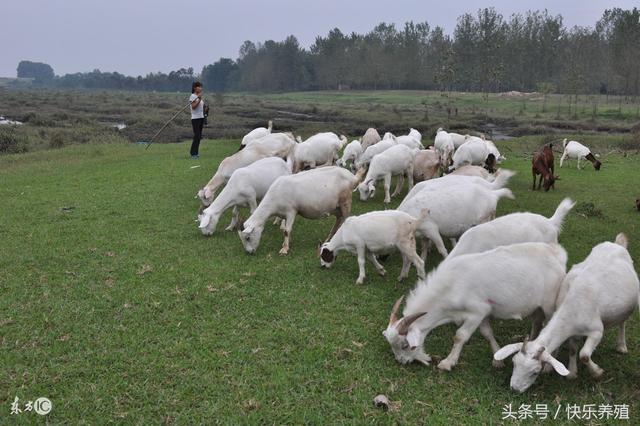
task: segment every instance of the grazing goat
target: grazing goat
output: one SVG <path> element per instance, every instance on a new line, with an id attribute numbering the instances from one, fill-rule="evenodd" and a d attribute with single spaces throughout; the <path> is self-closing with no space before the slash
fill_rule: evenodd
<path id="1" fill-rule="evenodd" d="M 533 183 L 532 190 L 535 190 L 536 176 L 540 175 L 538 190 L 539 190 L 544 181 L 544 188 L 546 192 L 551 188 L 555 189 L 554 182 L 560 178 L 554 175 L 554 157 L 552 149 L 552 143 L 544 146 L 533 154 L 532 163 L 532 167 Z"/>
<path id="2" fill-rule="evenodd" d="M 309 219 L 321 218 L 329 214 L 336 216 L 336 221 L 327 238 L 330 239 L 350 213 L 353 192 L 364 175 L 364 170 L 361 170 L 355 175 L 342 168 L 334 166 L 327 166 L 298 173 L 292 175 L 279 177 L 269 188 L 262 201 L 253 213 L 243 224 L 238 234 L 246 252 L 253 253 L 257 250 L 266 221 L 272 216 L 285 219 L 284 230 L 284 242 L 279 254 L 288 255 L 291 231 L 297 214 Z"/>
<path id="3" fill-rule="evenodd" d="M 257 161 L 248 166 L 240 168 L 234 171 L 227 184 L 211 204 L 199 217 L 199 227 L 203 235 L 212 235 L 221 216 L 228 208 L 234 207 L 232 220 L 226 230 L 233 230 L 239 221 L 239 206 L 248 206 L 252 214 L 257 207 L 257 203 L 263 198 L 271 184 L 280 176 L 291 174 L 291 168 L 285 161 L 277 157 L 269 157 Z"/>
<path id="4" fill-rule="evenodd" d="M 384 139 L 374 145 L 370 146 L 364 150 L 363 154 L 356 160 L 355 165 L 357 169 L 363 168 L 368 166 L 374 156 L 379 154 L 392 147 L 397 145 L 395 138 L 391 138 L 387 139 Z"/>
<path id="5" fill-rule="evenodd" d="M 477 165 L 484 166 L 487 158 L 490 153 L 484 140 L 478 137 L 472 136 L 468 136 L 465 143 L 458 148 L 453 155 L 453 163 L 449 169 L 450 172 L 465 165 Z"/>
<path id="6" fill-rule="evenodd" d="M 413 175 L 414 182 L 420 182 L 438 177 L 442 166 L 440 154 L 435 149 L 427 149 L 425 150 L 421 150 L 416 153 L 414 158 Z"/>
<path id="7" fill-rule="evenodd" d="M 342 157 L 337 161 L 336 165 L 343 167 L 347 167 L 349 161 L 351 161 L 351 166 L 352 172 L 355 168 L 355 164 L 357 160 L 363 153 L 363 149 L 360 141 L 354 140 L 347 145 L 344 149 Z"/>
<path id="8" fill-rule="evenodd" d="M 239 150 L 241 150 L 255 141 L 264 137 L 272 133 L 273 124 L 272 120 L 268 120 L 268 128 L 260 127 L 256 128 L 252 130 L 244 136 L 241 142 Z"/>
<path id="9" fill-rule="evenodd" d="M 577 159 L 577 167 L 580 171 L 580 163 L 581 159 L 585 159 L 591 162 L 595 170 L 599 171 L 601 167 L 601 162 L 594 157 L 589 148 L 580 143 L 576 141 L 569 141 L 568 143 L 566 137 L 563 141 L 563 145 L 564 151 L 561 157 L 560 162 L 560 167 L 563 167 L 563 162 L 567 159 Z"/>
<path id="10" fill-rule="evenodd" d="M 513 360 L 514 367 L 510 382 L 511 390 L 522 393 L 534 383 L 544 364 L 548 364 L 560 375 L 572 378 L 577 376 L 576 348 L 575 336 L 586 336 L 586 340 L 580 351 L 580 360 L 585 363 L 594 377 L 600 377 L 604 372 L 591 358 L 593 352 L 601 341 L 605 328 L 615 326 L 619 329 L 616 346 L 617 352 L 627 353 L 625 337 L 625 322 L 639 304 L 640 284 L 627 248 L 627 240 L 624 234 L 619 234 L 614 243 L 606 242 L 597 245 L 583 262 L 573 266 L 566 276 L 558 295 L 558 307 L 550 321 L 533 341 L 507 345 L 494 354 L 494 359 L 502 360 L 515 353 Z M 569 369 L 551 354 L 569 338 Z"/>
<path id="11" fill-rule="evenodd" d="M 425 279 L 424 261 L 416 254 L 415 229 L 422 217 L 417 218 L 396 210 L 370 212 L 359 216 L 349 217 L 330 240 L 322 245 L 320 250 L 321 266 L 328 268 L 332 265 L 339 251 L 346 250 L 358 256 L 359 274 L 355 284 L 363 284 L 365 277 L 365 256 L 373 263 L 380 275 L 384 276 L 386 272 L 384 268 L 377 260 L 376 254 L 385 254 L 397 249 L 402 254 L 403 264 L 398 281 L 401 281 L 408 276 L 409 269 L 411 262 L 416 267 L 419 278 Z"/>
<path id="12" fill-rule="evenodd" d="M 452 158 L 454 154 L 455 148 L 453 141 L 451 137 L 446 131 L 441 128 L 440 127 L 437 131 L 434 142 L 434 147 L 440 154 L 442 159 L 442 163 L 445 168 L 448 168 L 452 162 Z"/>
<path id="13" fill-rule="evenodd" d="M 347 140 L 345 136 L 338 137 L 335 133 L 327 132 L 315 134 L 303 142 L 297 144 L 293 152 L 293 173 L 296 173 L 307 168 L 313 168 L 324 165 L 333 165 L 338 158 L 338 151 L 346 144 Z"/>
<path id="14" fill-rule="evenodd" d="M 429 214 L 419 225 L 416 231 L 416 236 L 422 238 L 422 258 L 426 261 L 427 251 L 427 239 L 434 243 L 438 251 L 444 258 L 448 255 L 441 236 L 449 238 L 453 243 L 471 227 L 491 220 L 495 218 L 497 203 L 503 197 L 514 199 L 513 193 L 507 188 L 492 190 L 486 188 L 481 185 L 468 184 L 450 186 L 444 189 L 431 191 L 427 190 L 422 190 L 407 201 L 403 201 L 397 209 L 416 217 L 422 210 L 427 209 Z"/>
<path id="15" fill-rule="evenodd" d="M 537 214 L 525 212 L 508 214 L 497 218 L 491 221 L 472 227 L 463 234 L 453 249 L 449 254 L 449 258 L 461 255 L 486 251 L 496 247 L 525 242 L 534 242 L 557 243 L 563 222 L 566 216 L 575 204 L 571 199 L 565 198 L 558 206 L 553 215 L 549 218 Z"/>
<path id="16" fill-rule="evenodd" d="M 362 183 L 358 186 L 361 201 L 365 201 L 369 198 L 374 196 L 376 182 L 382 178 L 385 196 L 384 203 L 389 203 L 391 199 L 389 192 L 391 184 L 391 180 L 392 176 L 398 176 L 396 187 L 392 197 L 400 194 L 404 180 L 404 176 L 407 176 L 409 183 L 409 191 L 413 186 L 413 170 L 414 158 L 417 150 L 413 149 L 401 144 L 397 144 L 379 154 L 375 155 L 371 161 L 366 177 Z M 383 141 L 377 144 L 377 146 L 385 142 Z"/>
<path id="17" fill-rule="evenodd" d="M 295 147 L 296 143 L 293 137 L 290 133 L 277 133 L 270 134 L 260 139 L 260 143 L 256 144 L 252 144 L 246 148 L 228 157 L 221 161 L 216 172 L 210 181 L 197 193 L 196 197 L 201 199 L 203 205 L 200 209 L 199 214 L 207 206 L 211 204 L 217 190 L 228 181 L 234 171 L 238 169 L 249 165 L 258 160 L 268 157 L 274 157 L 287 158 Z"/>
<path id="18" fill-rule="evenodd" d="M 369 147 L 376 144 L 381 141 L 381 137 L 375 128 L 368 128 L 362 138 L 361 141 L 363 152 Z"/>
<path id="19" fill-rule="evenodd" d="M 540 326 L 544 318 L 549 319 L 554 312 L 557 293 L 565 275 L 567 256 L 566 251 L 558 244 L 524 243 L 501 247 L 485 252 L 460 256 L 444 261 L 411 291 L 406 304 L 403 318 L 398 319 L 397 312 L 402 302 L 402 296 L 394 305 L 387 329 L 382 333 L 390 345 L 397 361 L 404 364 L 417 360 L 428 366 L 431 359 L 424 351 L 423 345 L 426 337 L 436 327 L 449 323 L 456 323 L 459 327 L 455 334 L 453 347 L 449 355 L 438 364 L 439 369 L 449 371 L 457 362 L 464 345 L 478 327 L 485 340 L 489 341 L 493 354 L 500 349 L 494 337 L 489 321 L 490 317 L 501 319 L 520 319 L 535 314 L 535 326 Z M 494 362 L 494 366 L 501 367 L 502 363 Z"/>

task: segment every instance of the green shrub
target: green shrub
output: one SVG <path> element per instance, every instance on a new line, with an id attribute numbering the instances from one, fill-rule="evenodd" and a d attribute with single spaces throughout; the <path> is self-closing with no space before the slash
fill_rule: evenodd
<path id="1" fill-rule="evenodd" d="M 64 137 L 62 133 L 63 132 L 55 132 L 51 134 L 49 143 L 49 147 L 55 149 L 62 148 L 65 144 Z"/>
<path id="2" fill-rule="evenodd" d="M 17 133 L 14 127 L 10 126 L 0 126 L 0 153 L 6 153 L 4 154 L 27 152 L 27 147 L 24 138 L 20 137 Z"/>

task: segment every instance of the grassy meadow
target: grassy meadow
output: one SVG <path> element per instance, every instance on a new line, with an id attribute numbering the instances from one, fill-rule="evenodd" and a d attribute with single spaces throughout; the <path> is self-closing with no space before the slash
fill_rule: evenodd
<path id="1" fill-rule="evenodd" d="M 239 139 L 203 140 L 200 161 L 188 160 L 188 143 L 152 145 L 86 143 L 55 149 L 0 156 L 2 214 L 0 224 L 0 362 L 4 368 L 0 380 L 0 423 L 45 423 L 35 412 L 11 417 L 8 408 L 16 395 L 23 401 L 45 395 L 54 405 L 46 419 L 49 424 L 247 424 L 500 424 L 504 404 L 548 404 L 551 411 L 567 404 L 628 404 L 632 424 L 640 414 L 640 319 L 635 312 L 627 327 L 628 355 L 615 353 L 615 331 L 608 332 L 593 357 L 606 373 L 601 380 L 593 380 L 581 364 L 577 380 L 569 381 L 554 374 L 541 376 L 528 392 L 520 396 L 509 391 L 510 363 L 504 371 L 492 368 L 489 345 L 477 332 L 464 349 L 459 363 L 451 373 L 439 372 L 434 365 L 450 351 L 455 326 L 440 326 L 426 341 L 426 350 L 435 360 L 432 366 L 398 364 L 382 334 L 393 302 L 415 285 L 415 269 L 405 283 L 395 284 L 401 262 L 397 255 L 386 260 L 387 277 L 379 277 L 368 262 L 365 286 L 356 286 L 357 264 L 355 257 L 342 253 L 331 270 L 321 270 L 315 247 L 328 233 L 334 218 L 313 221 L 297 218 L 293 231 L 290 255 L 278 256 L 283 234 L 274 226 L 267 226 L 256 255 L 245 254 L 236 234 L 222 230 L 231 217 L 228 211 L 212 237 L 202 237 L 194 221 L 198 204 L 193 195 L 210 178 L 221 159 L 237 150 Z M 640 195 L 637 150 L 626 149 L 634 141 L 626 129 L 615 135 L 590 130 L 578 135 L 602 155 L 603 170 L 558 168 L 561 179 L 550 193 L 531 191 L 530 150 L 559 135 L 525 136 L 497 143 L 507 160 L 502 166 L 518 172 L 509 185 L 517 199 L 500 202 L 498 214 L 527 210 L 550 216 L 561 199 L 569 195 L 579 203 L 569 215 L 560 240 L 569 253 L 569 265 L 581 261 L 594 245 L 625 231 L 635 263 L 640 263 L 640 214 L 634 210 L 634 200 Z M 504 344 L 520 340 L 529 329 L 529 321 L 493 321 L 498 342 Z M 340 96 L 297 94 L 265 95 L 263 103 L 309 103 L 307 96 L 337 99 L 331 109 L 341 113 Z M 361 202 L 354 193 L 353 214 L 383 208 L 381 190 L 373 201 Z M 382 392 L 393 402 L 389 412 L 373 407 L 372 399 Z M 353 95 L 343 108 L 346 112 L 356 100 L 365 111 L 372 102 Z M 429 270 L 441 260 L 435 251 L 429 256 Z M 608 122 L 611 126 L 632 127 L 625 119 Z M 352 120 L 348 126 L 368 126 Z"/>

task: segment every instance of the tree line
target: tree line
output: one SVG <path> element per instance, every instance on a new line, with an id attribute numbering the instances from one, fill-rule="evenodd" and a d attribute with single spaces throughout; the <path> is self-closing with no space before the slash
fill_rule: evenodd
<path id="1" fill-rule="evenodd" d="M 54 77 L 47 71 L 47 78 L 35 79 L 38 83 L 56 87 L 170 91 L 184 90 L 198 77 L 209 91 L 283 91 L 357 89 L 419 89 L 493 92 L 513 90 L 572 93 L 602 93 L 638 95 L 640 88 L 640 10 L 609 9 L 592 27 L 566 27 L 561 16 L 538 11 L 531 11 L 506 18 L 492 8 L 484 8 L 473 14 L 459 16 L 453 34 L 447 34 L 442 27 L 421 23 L 408 22 L 400 29 L 393 24 L 381 23 L 366 34 L 346 34 L 336 27 L 325 36 L 318 36 L 309 49 L 302 48 L 293 34 L 282 41 L 269 40 L 262 43 L 245 41 L 240 48 L 238 59 L 222 58 L 204 67 L 198 75 L 190 68 L 135 77 L 126 76 L 116 72 L 95 71 Z"/>

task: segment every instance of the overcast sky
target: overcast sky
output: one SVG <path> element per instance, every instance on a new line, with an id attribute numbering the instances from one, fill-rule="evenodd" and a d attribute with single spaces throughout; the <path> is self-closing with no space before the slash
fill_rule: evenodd
<path id="1" fill-rule="evenodd" d="M 368 31 L 382 21 L 400 25 L 409 20 L 443 26 L 448 34 L 454 30 L 457 17 L 466 12 L 475 13 L 480 8 L 493 6 L 506 17 L 514 13 L 547 8 L 551 14 L 562 14 L 566 26 L 592 26 L 601 16 L 604 9 L 616 7 L 631 8 L 638 5 L 638 0 L 495 0 L 491 2 L 471 0 L 447 1 L 415 0 L 266 0 L 231 0 L 2 0 L 0 6 L 0 76 L 15 77 L 18 62 L 22 59 L 49 63 L 57 74 L 93 70 L 118 71 L 128 75 L 136 75 L 159 71 L 166 72 L 191 65 L 198 73 L 203 65 L 214 62 L 221 57 L 237 58 L 238 50 L 243 41 L 281 40 L 293 33 L 305 48 L 313 43 L 316 35 L 326 35 L 330 29 L 337 27 L 346 33 Z"/>

